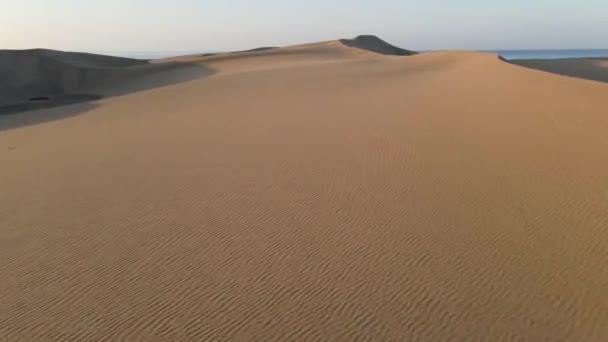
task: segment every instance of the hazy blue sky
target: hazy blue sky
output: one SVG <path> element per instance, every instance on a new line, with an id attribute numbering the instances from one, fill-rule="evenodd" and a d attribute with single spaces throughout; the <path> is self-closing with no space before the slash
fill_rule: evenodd
<path id="1" fill-rule="evenodd" d="M 89 51 L 217 51 L 302 43 L 355 36 L 359 34 L 375 34 L 397 45 L 412 49 L 451 49 L 608 48 L 608 0 L 297 0 L 25 0 L 13 1 L 5 0 L 0 8 L 0 47 L 17 49 L 37 47 Z"/>

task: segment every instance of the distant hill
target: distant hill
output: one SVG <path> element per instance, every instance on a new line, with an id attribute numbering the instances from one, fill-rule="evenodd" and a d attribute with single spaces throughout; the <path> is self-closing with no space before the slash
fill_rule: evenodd
<path id="1" fill-rule="evenodd" d="M 341 39 L 340 42 L 347 46 L 366 50 L 381 54 L 390 55 L 407 56 L 417 54 L 417 52 L 403 49 L 390 44 L 383 40 L 375 36 L 371 35 L 360 35 L 355 38 L 351 39 Z"/>

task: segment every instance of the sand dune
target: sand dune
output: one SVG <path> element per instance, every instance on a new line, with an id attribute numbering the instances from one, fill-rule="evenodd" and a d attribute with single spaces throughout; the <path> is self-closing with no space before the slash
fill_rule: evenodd
<path id="1" fill-rule="evenodd" d="M 608 85 L 529 69 L 503 62 L 496 55 L 470 52 L 440 52 L 401 56 L 385 55 L 333 41 L 294 47 L 202 57 L 190 56 L 153 63 L 182 63 L 210 71 L 207 77 L 91 102 L 0 117 L 0 260 L 0 337 L 10 341 L 603 341 L 608 333 Z M 53 117 L 70 112 L 69 118 L 24 126 L 32 116 Z"/>
<path id="2" fill-rule="evenodd" d="M 392 45 L 386 42 L 375 36 L 367 35 L 362 35 L 352 39 L 341 39 L 340 42 L 348 46 L 375 52 L 380 54 L 391 55 L 407 56 L 411 55 L 416 54 L 416 52 L 408 50 L 403 49 Z"/>
<path id="3" fill-rule="evenodd" d="M 105 96 L 122 95 L 132 92 L 187 81 L 205 76 L 209 73 L 201 66 L 194 66 L 183 63 L 156 63 L 152 64 L 147 61 L 83 53 L 78 53 L 39 49 L 32 50 L 0 50 L 0 114 L 17 112 L 30 109 L 53 106 L 93 99 Z M 179 74 L 172 69 L 181 69 Z"/>
<path id="4" fill-rule="evenodd" d="M 514 64 L 566 76 L 580 78 L 602 82 L 608 82 L 608 58 L 574 58 L 572 59 L 563 59 L 537 60 L 533 59 L 529 60 L 515 60 L 511 62 Z"/>
<path id="5" fill-rule="evenodd" d="M 0 98 L 0 106 L 25 102 L 32 98 L 57 96 L 72 92 L 79 91 L 102 78 L 106 78 L 106 74 L 114 70 L 109 68 L 117 68 L 149 64 L 145 61 L 89 54 L 73 53 L 39 49 L 32 50 L 19 50 L 15 51 L 7 50 L 0 51 L 0 90 L 2 94 Z"/>

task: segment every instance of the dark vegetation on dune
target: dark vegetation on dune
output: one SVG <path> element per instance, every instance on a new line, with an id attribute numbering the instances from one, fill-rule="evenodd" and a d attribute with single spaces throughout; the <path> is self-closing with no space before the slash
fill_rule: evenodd
<path id="1" fill-rule="evenodd" d="M 345 45 L 350 47 L 362 49 L 381 54 L 388 55 L 407 56 L 417 54 L 417 52 L 403 49 L 390 44 L 375 36 L 371 35 L 361 35 L 357 37 L 352 39 L 341 39 L 340 42 Z"/>

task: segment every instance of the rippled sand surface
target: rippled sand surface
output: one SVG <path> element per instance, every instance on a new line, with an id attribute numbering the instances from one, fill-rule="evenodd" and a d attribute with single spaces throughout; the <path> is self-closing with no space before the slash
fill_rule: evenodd
<path id="1" fill-rule="evenodd" d="M 0 117 L 0 341 L 604 341 L 608 335 L 608 84 L 556 75 L 505 63 L 495 55 L 465 52 L 442 52 L 405 56 L 380 55 L 336 42 L 206 57 L 191 56 L 173 61 L 210 70 L 206 76 L 98 101 Z"/>

